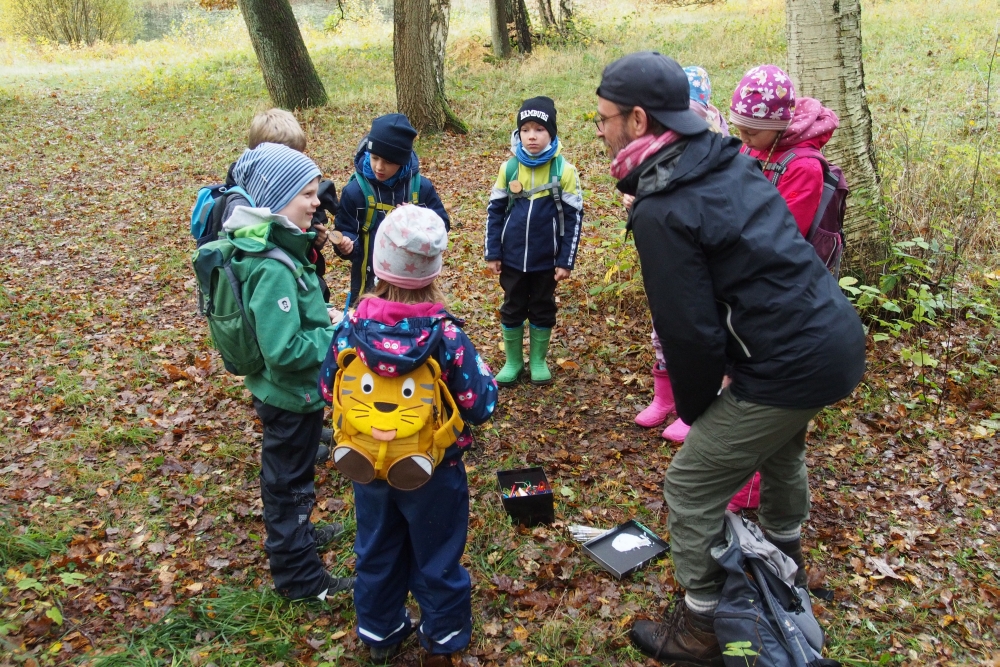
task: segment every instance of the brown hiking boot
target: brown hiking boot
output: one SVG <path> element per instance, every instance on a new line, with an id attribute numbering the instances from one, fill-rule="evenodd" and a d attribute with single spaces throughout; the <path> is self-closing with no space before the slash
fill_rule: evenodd
<path id="1" fill-rule="evenodd" d="M 722 654 L 713 628 L 713 617 L 699 614 L 689 608 L 681 599 L 665 622 L 639 621 L 634 624 L 630 632 L 630 636 L 635 646 L 645 654 L 666 664 L 688 667 L 720 667 L 724 664 Z"/>
<path id="2" fill-rule="evenodd" d="M 808 584 L 808 573 L 805 564 L 801 541 L 801 538 L 787 541 L 781 541 L 764 532 L 765 537 L 783 553 L 794 561 L 798 569 L 795 576 L 794 583 L 797 587 L 807 588 Z"/>

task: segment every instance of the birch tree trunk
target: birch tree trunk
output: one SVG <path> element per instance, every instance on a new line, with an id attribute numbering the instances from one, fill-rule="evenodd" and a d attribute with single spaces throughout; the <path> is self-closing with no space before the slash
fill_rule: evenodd
<path id="1" fill-rule="evenodd" d="M 442 14 L 439 2 L 435 2 L 436 10 L 432 10 L 432 0 L 394 0 L 394 35 L 393 39 L 394 69 L 398 110 L 406 115 L 417 131 L 437 131 L 448 129 L 464 133 L 468 129 L 451 110 L 444 95 L 443 64 L 443 51 L 448 28 L 437 28 L 437 37 L 440 41 L 440 51 L 435 51 L 435 40 L 432 14 L 436 11 L 440 21 Z M 440 80 L 436 70 L 440 58 Z M 446 18 L 448 13 L 446 9 L 443 14 Z"/>
<path id="2" fill-rule="evenodd" d="M 443 98 L 445 89 L 444 66 L 446 55 L 446 49 L 450 17 L 450 8 L 451 0 L 430 0 L 430 36 L 436 87 Z"/>
<path id="3" fill-rule="evenodd" d="M 314 67 L 288 0 L 236 0 L 247 27 L 249 34 L 268 92 L 275 106 L 291 109 L 325 105 L 328 99 L 323 85 Z"/>
<path id="4" fill-rule="evenodd" d="M 537 0 L 538 11 L 543 30 L 546 30 L 557 25 L 556 20 L 550 0 Z"/>
<path id="5" fill-rule="evenodd" d="M 506 59 L 510 57 L 512 52 L 509 38 L 508 27 L 507 0 L 489 0 L 490 22 L 493 53 L 495 57 L 502 59 Z"/>
<path id="6" fill-rule="evenodd" d="M 565 33 L 571 26 L 573 15 L 573 9 L 572 0 L 559 0 L 559 27 L 561 31 Z"/>
<path id="7" fill-rule="evenodd" d="M 859 0 L 786 0 L 786 22 L 789 70 L 799 94 L 818 99 L 836 112 L 840 119 L 840 126 L 823 152 L 843 169 L 851 190 L 845 222 L 848 251 L 863 263 L 878 255 L 878 222 L 870 205 L 880 199 L 879 180 L 872 137 L 872 121 L 866 98 L 862 57 L 861 9 Z"/>

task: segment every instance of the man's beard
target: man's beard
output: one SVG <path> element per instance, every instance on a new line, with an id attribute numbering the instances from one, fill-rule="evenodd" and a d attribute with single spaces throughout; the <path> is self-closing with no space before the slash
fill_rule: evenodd
<path id="1" fill-rule="evenodd" d="M 629 133 L 624 129 L 623 132 L 612 140 L 608 140 L 608 147 L 611 153 L 612 160 L 619 154 L 619 152 L 622 150 L 636 138 L 629 135 Z"/>

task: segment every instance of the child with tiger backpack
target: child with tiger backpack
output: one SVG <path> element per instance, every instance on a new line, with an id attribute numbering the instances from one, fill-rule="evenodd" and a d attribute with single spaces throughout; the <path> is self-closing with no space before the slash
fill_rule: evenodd
<path id="1" fill-rule="evenodd" d="M 469 516 L 469 493 L 462 455 L 473 442 L 468 425 L 486 422 L 497 404 L 497 387 L 492 374 L 461 327 L 462 321 L 445 311 L 443 293 L 435 280 L 441 271 L 448 236 L 443 219 L 431 209 L 404 204 L 387 213 L 375 233 L 371 265 L 378 282 L 373 292 L 363 295 L 355 310 L 339 325 L 319 376 L 320 393 L 333 407 L 335 445 L 332 457 L 339 471 L 353 481 L 357 529 L 355 603 L 358 637 L 369 647 L 373 662 L 386 662 L 397 653 L 402 643 L 414 630 L 427 654 L 423 665 L 452 665 L 450 656 L 468 647 L 472 634 L 471 578 L 460 562 L 465 549 Z M 419 623 L 411 619 L 404 602 L 409 591 L 420 605 Z"/>
<path id="2" fill-rule="evenodd" d="M 501 166 L 490 196 L 484 256 L 490 270 L 497 275 L 504 293 L 504 300 L 500 310 L 506 362 L 495 378 L 500 386 L 515 385 L 524 371 L 523 342 L 525 320 L 529 321 L 529 372 L 531 384 L 542 385 L 551 383 L 551 373 L 545 361 L 557 311 L 555 292 L 558 282 L 569 278 L 574 267 L 582 227 L 583 201 L 577 169 L 562 156 L 562 146 L 557 134 L 556 109 L 552 99 L 541 96 L 523 101 L 517 115 L 517 129 L 511 134 L 511 151 L 514 155 Z"/>
<path id="3" fill-rule="evenodd" d="M 442 219 L 446 230 L 450 230 L 450 219 L 431 181 L 419 173 L 419 161 L 412 147 L 417 133 L 404 114 L 395 113 L 374 118 L 369 132 L 360 142 L 354 158 L 355 172 L 341 193 L 340 206 L 335 218 L 335 228 L 344 238 L 333 246 L 338 257 L 351 261 L 350 304 L 355 306 L 360 295 L 375 289 L 376 277 L 372 261 L 374 249 L 372 242 L 386 214 L 402 203 L 410 203 L 433 210 Z"/>

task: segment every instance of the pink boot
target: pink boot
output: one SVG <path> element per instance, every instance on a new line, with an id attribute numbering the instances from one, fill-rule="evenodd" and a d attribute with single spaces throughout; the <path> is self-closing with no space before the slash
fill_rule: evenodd
<path id="1" fill-rule="evenodd" d="M 663 423 L 668 415 L 676 409 L 671 385 L 667 371 L 658 369 L 654 364 L 652 371 L 654 382 L 654 396 L 651 404 L 638 414 L 635 419 L 635 423 L 644 428 L 654 427 Z"/>
<path id="2" fill-rule="evenodd" d="M 743 509 L 755 509 L 759 507 L 760 501 L 760 473 L 756 472 L 747 485 L 737 492 L 728 505 L 726 510 L 737 513 Z"/>
<path id="3" fill-rule="evenodd" d="M 685 439 L 691 427 L 679 418 L 673 422 L 663 431 L 662 436 L 665 439 L 675 442 L 683 442 Z"/>

